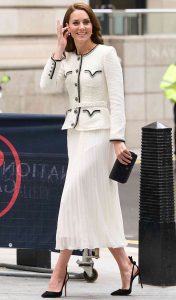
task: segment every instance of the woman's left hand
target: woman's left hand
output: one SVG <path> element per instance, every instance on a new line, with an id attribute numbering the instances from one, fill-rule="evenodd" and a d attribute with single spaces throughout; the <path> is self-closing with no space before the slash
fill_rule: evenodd
<path id="1" fill-rule="evenodd" d="M 122 164 L 127 165 L 131 162 L 132 157 L 130 152 L 127 148 L 124 142 L 120 141 L 114 141 L 113 144 L 114 144 L 114 148 L 116 155 L 117 158 Z"/>

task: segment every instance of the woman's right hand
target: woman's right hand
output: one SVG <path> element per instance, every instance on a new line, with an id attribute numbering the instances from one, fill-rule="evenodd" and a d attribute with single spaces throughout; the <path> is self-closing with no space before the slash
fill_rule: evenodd
<path id="1" fill-rule="evenodd" d="M 68 26 L 64 27 L 61 25 L 59 19 L 57 22 L 57 32 L 58 46 L 60 46 L 60 47 L 63 51 L 63 53 L 67 44 L 67 39 L 69 35 L 68 28 Z"/>
<path id="2" fill-rule="evenodd" d="M 67 43 L 67 39 L 69 35 L 68 28 L 68 26 L 64 27 L 61 25 L 59 19 L 57 22 L 57 48 L 53 55 L 53 58 L 56 59 L 61 59 L 65 50 Z"/>

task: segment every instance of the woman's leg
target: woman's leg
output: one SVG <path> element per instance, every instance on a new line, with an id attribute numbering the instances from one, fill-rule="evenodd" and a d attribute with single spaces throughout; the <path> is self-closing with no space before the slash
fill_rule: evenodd
<path id="1" fill-rule="evenodd" d="M 49 282 L 48 291 L 59 292 L 62 288 L 63 283 L 66 273 L 66 268 L 69 260 L 72 253 L 72 250 L 64 249 L 66 250 L 61 250 L 59 256 L 58 260 L 54 268 L 51 278 Z"/>
<path id="2" fill-rule="evenodd" d="M 109 249 L 116 261 L 119 267 L 122 281 L 122 289 L 129 289 L 130 285 L 130 281 L 133 264 L 132 264 L 127 255 L 124 248 L 109 248 Z M 137 272 L 137 268 L 135 265 L 134 268 L 133 274 L 135 274 Z"/>

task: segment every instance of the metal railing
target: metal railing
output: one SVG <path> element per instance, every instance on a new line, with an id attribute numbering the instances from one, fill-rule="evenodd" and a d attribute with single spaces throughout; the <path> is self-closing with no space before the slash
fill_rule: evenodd
<path id="1" fill-rule="evenodd" d="M 93 9 L 98 18 L 101 24 L 102 30 L 102 35 L 134 35 L 155 34 L 176 34 L 176 9 L 129 9 L 123 10 L 101 9 Z"/>

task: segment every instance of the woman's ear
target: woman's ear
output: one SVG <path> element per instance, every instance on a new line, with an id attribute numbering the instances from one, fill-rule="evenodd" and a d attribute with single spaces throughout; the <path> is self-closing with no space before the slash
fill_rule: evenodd
<path id="1" fill-rule="evenodd" d="M 67 22 L 66 25 L 68 27 L 68 31 L 70 34 L 69 30 L 69 26 Z"/>

